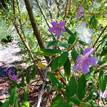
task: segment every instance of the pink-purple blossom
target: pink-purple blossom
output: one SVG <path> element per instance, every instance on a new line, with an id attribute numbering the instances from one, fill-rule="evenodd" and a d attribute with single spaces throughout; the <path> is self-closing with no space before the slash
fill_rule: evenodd
<path id="1" fill-rule="evenodd" d="M 54 33 L 57 38 L 58 39 L 59 39 L 61 34 L 65 31 L 65 21 L 59 21 L 61 22 L 54 21 L 52 23 L 51 21 L 52 27 L 50 27 L 48 31 L 52 33 Z"/>
<path id="2" fill-rule="evenodd" d="M 76 71 L 80 71 L 85 74 L 87 74 L 89 71 L 90 66 L 96 66 L 97 62 L 97 59 L 96 58 L 91 56 L 91 55 L 94 50 L 93 48 L 86 48 L 83 52 L 81 56 L 80 54 L 77 58 L 76 63 L 74 67 L 75 72 Z"/>
<path id="3" fill-rule="evenodd" d="M 84 16 L 84 9 L 82 5 L 80 5 L 77 10 L 77 18 L 79 19 Z"/>

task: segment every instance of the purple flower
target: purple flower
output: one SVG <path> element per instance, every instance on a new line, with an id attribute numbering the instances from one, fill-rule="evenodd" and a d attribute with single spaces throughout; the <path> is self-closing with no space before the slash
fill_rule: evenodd
<path id="1" fill-rule="evenodd" d="M 96 66 L 97 62 L 97 59 L 96 58 L 91 56 L 91 55 L 94 50 L 93 48 L 87 48 L 83 51 L 82 55 L 78 56 L 77 60 L 76 61 L 76 65 L 74 67 L 75 72 L 76 71 L 80 71 L 84 73 L 85 74 L 89 72 L 89 67 L 92 66 Z"/>
<path id="2" fill-rule="evenodd" d="M 84 16 L 84 9 L 82 5 L 80 5 L 77 10 L 77 18 L 79 19 Z"/>
<path id="3" fill-rule="evenodd" d="M 10 80 L 11 78 L 12 80 L 17 81 L 17 76 L 14 74 L 10 76 Z"/>
<path id="4" fill-rule="evenodd" d="M 16 72 L 14 67 L 9 67 L 6 69 L 6 73 L 9 78 L 14 81 L 17 81 L 17 77 Z"/>
<path id="5" fill-rule="evenodd" d="M 51 29 L 50 27 L 48 31 L 55 34 L 58 40 L 59 38 L 61 34 L 61 33 L 65 31 L 65 21 L 62 21 L 58 22 L 55 21 L 51 22 L 52 26 Z"/>

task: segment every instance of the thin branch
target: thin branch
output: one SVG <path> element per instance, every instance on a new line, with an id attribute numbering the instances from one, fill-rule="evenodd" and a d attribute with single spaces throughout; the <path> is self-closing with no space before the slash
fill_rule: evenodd
<path id="1" fill-rule="evenodd" d="M 58 11 L 57 16 L 58 17 L 59 17 L 60 9 L 59 4 L 60 3 L 56 1 L 58 0 L 54 0 L 57 6 Z"/>
<path id="2" fill-rule="evenodd" d="M 95 42 L 93 46 L 94 49 L 96 45 L 102 35 L 105 31 L 107 27 L 107 24 L 99 35 Z"/>
<path id="3" fill-rule="evenodd" d="M 54 18 L 52 17 L 51 8 L 50 10 L 51 6 L 51 2 L 49 5 L 48 2 L 48 0 L 45 0 L 47 6 L 48 12 L 49 10 L 50 19 Z M 50 2 L 52 1 L 49 1 Z"/>
<path id="4" fill-rule="evenodd" d="M 16 15 L 15 4 L 15 0 L 13 0 L 13 7 L 14 19 L 14 25 L 19 36 L 21 40 L 25 46 L 27 50 L 28 51 L 30 56 L 33 61 L 34 61 L 34 58 L 31 51 L 29 46 L 26 40 L 19 30 L 18 27 L 18 25 L 16 23 Z"/>
<path id="5" fill-rule="evenodd" d="M 42 9 L 38 1 L 39 0 L 35 0 L 41 13 L 48 27 L 50 27 L 47 20 L 45 15 L 44 14 Z"/>
<path id="6" fill-rule="evenodd" d="M 21 33 L 22 31 L 24 38 L 25 36 L 25 32 L 24 34 L 23 26 L 21 18 L 21 13 L 19 5 L 19 1 L 17 0 L 16 1 L 19 14 L 19 18 L 18 18 L 20 25 Z"/>
<path id="7" fill-rule="evenodd" d="M 46 18 L 46 16 L 45 16 L 43 11 L 38 1 L 39 0 L 34 0 L 36 1 L 40 11 L 49 29 L 50 27 Z M 56 40 L 52 33 L 51 33 L 53 40 L 55 40 L 56 42 Z"/>
<path id="8" fill-rule="evenodd" d="M 36 23 L 35 19 L 33 14 L 32 7 L 29 0 L 24 0 L 26 7 L 29 17 L 31 23 L 34 33 L 35 36 L 37 40 L 40 47 L 40 48 L 44 48 L 44 44 L 41 38 L 41 36 Z"/>
<path id="9" fill-rule="evenodd" d="M 45 73 L 44 76 L 44 80 L 42 86 L 42 88 L 38 97 L 38 100 L 37 105 L 35 102 L 34 107 L 40 107 L 40 105 L 42 101 L 42 97 L 44 93 L 45 89 L 44 89 L 46 84 L 46 80 L 48 71 L 48 69 L 51 63 L 51 60 L 45 69 L 44 72 Z"/>
<path id="10" fill-rule="evenodd" d="M 96 48 L 95 50 L 96 52 L 102 43 L 102 41 L 105 37 L 106 36 L 107 36 L 106 34 L 99 42 L 99 43 Z"/>
<path id="11" fill-rule="evenodd" d="M 43 42 L 39 31 L 37 25 L 33 14 L 32 7 L 29 0 L 24 0 L 26 7 L 29 17 L 31 23 L 34 33 L 35 36 L 38 42 L 40 48 L 45 48 L 44 43 Z M 49 57 L 44 56 L 47 61 L 48 63 L 50 59 L 49 58 Z"/>

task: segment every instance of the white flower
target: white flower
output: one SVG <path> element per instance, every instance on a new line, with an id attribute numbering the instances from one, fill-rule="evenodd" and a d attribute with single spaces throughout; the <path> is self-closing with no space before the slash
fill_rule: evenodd
<path id="1" fill-rule="evenodd" d="M 77 26 L 76 29 L 77 34 L 78 32 L 78 38 L 79 36 L 80 40 L 85 42 L 89 44 L 92 42 L 92 38 L 93 30 L 86 27 L 86 23 L 84 22 L 83 22 Z"/>

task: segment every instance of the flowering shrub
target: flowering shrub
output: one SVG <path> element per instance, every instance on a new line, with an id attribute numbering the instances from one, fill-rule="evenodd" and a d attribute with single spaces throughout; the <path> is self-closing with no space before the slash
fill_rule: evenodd
<path id="1" fill-rule="evenodd" d="M 14 21 L 14 26 L 23 45 L 23 50 L 26 50 L 24 54 L 24 58 L 28 60 L 26 62 L 29 66 L 23 71 L 19 71 L 17 74 L 13 67 L 5 68 L 0 67 L 1 75 L 3 77 L 7 76 L 13 83 L 11 88 L 10 95 L 9 99 L 3 104 L 3 107 L 8 107 L 8 105 L 16 107 L 30 107 L 30 99 L 32 99 L 29 92 L 32 92 L 32 88 L 29 88 L 30 81 L 40 78 L 40 82 L 41 84 L 37 96 L 37 100 L 34 106 L 39 107 L 43 104 L 44 107 L 45 107 L 43 101 L 44 96 L 46 96 L 45 103 L 49 103 L 49 107 L 106 107 L 107 105 L 106 100 L 107 102 L 107 41 L 107 25 L 103 24 L 103 19 L 107 18 L 105 14 L 106 12 L 106 1 L 99 2 L 96 0 L 92 1 L 88 0 L 89 1 L 84 1 L 80 0 L 80 2 L 76 1 L 72 3 L 68 0 L 65 7 L 60 8 L 60 3 L 56 0 L 53 2 L 50 0 L 46 2 L 49 14 L 46 10 L 46 15 L 44 15 L 44 10 L 37 0 L 35 0 L 37 4 L 40 11 L 39 11 L 37 16 L 34 15 L 31 4 L 28 0 L 24 0 L 27 12 L 26 18 L 22 18 L 25 13 L 21 13 L 17 3 L 11 6 L 13 11 L 12 24 Z M 52 12 L 50 4 L 55 3 L 57 8 L 56 11 Z M 18 93 L 19 89 L 23 89 L 22 96 Z M 20 23 L 24 20 L 24 24 Z M 36 39 L 36 46 L 35 43 L 35 37 Z M 30 32 L 29 29 L 33 29 Z M 102 23 L 100 22 L 102 18 Z"/>

